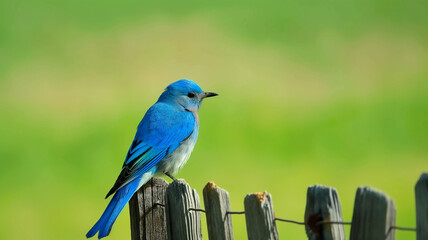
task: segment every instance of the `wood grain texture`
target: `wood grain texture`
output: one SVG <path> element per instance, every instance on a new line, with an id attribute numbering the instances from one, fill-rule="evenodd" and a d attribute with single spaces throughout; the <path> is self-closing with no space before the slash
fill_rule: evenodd
<path id="1" fill-rule="evenodd" d="M 271 195 L 266 192 L 262 193 L 255 193 L 249 194 L 245 197 L 244 202 L 248 240 L 268 240 L 279 239 L 277 230 L 275 222 L 275 215 L 274 215 L 272 199 Z"/>
<path id="2" fill-rule="evenodd" d="M 219 187 L 213 182 L 208 182 L 204 188 L 203 192 L 205 211 L 207 222 L 208 235 L 210 240 L 233 240 L 233 232 L 231 215 L 226 213 L 231 210 L 229 199 L 229 195 L 227 191 Z"/>
<path id="3" fill-rule="evenodd" d="M 417 240 L 424 240 L 428 239 L 428 173 L 423 173 L 417 183 L 415 187 L 416 207 L 416 216 L 417 224 L 416 222 L 417 228 L 416 226 L 417 232 Z"/>
<path id="4" fill-rule="evenodd" d="M 341 206 L 338 195 L 335 189 L 330 187 L 318 185 L 314 185 L 309 187 L 307 191 L 307 198 L 305 214 L 306 232 L 309 240 L 345 240 L 345 236 L 344 225 L 338 224 L 321 224 L 317 225 L 318 222 L 324 221 L 343 222 Z"/>
<path id="5" fill-rule="evenodd" d="M 179 179 L 172 182 L 167 188 L 165 197 L 166 199 L 166 212 L 168 239 L 173 240 L 173 239 L 184 240 L 197 240 L 202 239 L 201 224 L 201 213 L 198 211 L 188 210 L 192 208 L 200 209 L 200 201 L 197 192 L 193 189 L 182 179 Z"/>
<path id="6" fill-rule="evenodd" d="M 159 240 L 166 239 L 167 236 L 166 231 L 166 216 L 164 207 L 162 207 L 154 204 L 158 203 L 164 205 L 165 203 L 165 194 L 168 184 L 163 178 L 153 178 L 144 185 L 134 194 L 129 203 L 131 223 L 131 240 Z"/>
<path id="7" fill-rule="evenodd" d="M 390 229 L 391 226 L 395 226 L 396 210 L 393 200 L 384 193 L 369 187 L 359 187 L 356 194 L 352 222 L 350 238 L 352 240 L 376 240 L 380 239 L 391 240 L 395 239 L 395 231 Z"/>

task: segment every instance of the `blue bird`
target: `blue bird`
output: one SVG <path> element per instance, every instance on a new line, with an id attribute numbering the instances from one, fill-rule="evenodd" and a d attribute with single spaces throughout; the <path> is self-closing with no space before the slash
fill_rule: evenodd
<path id="1" fill-rule="evenodd" d="M 163 173 L 175 180 L 174 176 L 185 164 L 189 158 L 192 151 L 197 140 L 199 128 L 199 119 L 198 112 L 204 98 L 216 96 L 219 94 L 208 92 L 204 92 L 194 81 L 183 79 L 169 85 L 161 95 L 156 103 L 150 107 L 141 121 L 138 126 L 136 134 L 128 152 L 121 171 L 115 183 L 111 189 L 107 194 L 106 198 L 113 194 L 114 195 L 101 217 L 85 236 L 88 238 L 92 237 L 98 232 L 98 239 L 108 236 L 117 217 L 135 192 L 143 185 L 151 179 L 156 173 Z"/>

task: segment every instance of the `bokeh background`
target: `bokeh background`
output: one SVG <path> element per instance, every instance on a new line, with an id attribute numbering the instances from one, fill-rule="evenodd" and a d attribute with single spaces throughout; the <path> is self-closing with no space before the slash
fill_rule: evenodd
<path id="1" fill-rule="evenodd" d="M 202 195 L 202 188 L 210 179 L 229 191 L 233 210 L 243 210 L 243 197 L 248 193 L 266 190 L 272 194 L 276 216 L 303 221 L 307 187 L 315 183 L 337 187 L 342 204 L 344 220 L 351 220 L 355 192 L 358 186 L 369 185 L 385 192 L 394 199 L 397 207 L 397 225 L 415 228 L 414 185 L 422 172 L 428 170 L 428 3 L 424 1 L 226 1 L 95 1 L 91 0 L 55 1 L 2 1 L 0 5 L 0 154 L 0 239 L 81 239 L 100 216 L 108 202 L 103 198 L 116 179 L 140 119 L 169 83 L 182 78 L 194 79 L 204 90 L 218 92 L 220 97 L 205 100 L 200 113 L 201 125 L 198 143 L 190 160 L 177 177 L 184 178 Z M 114 226 L 110 239 L 130 239 L 129 214 L 126 207 Z M 305 239 L 304 227 L 278 222 L 279 235 L 285 239 Z M 235 239 L 246 239 L 244 216 L 233 216 Z M 415 239 L 415 232 L 397 232 L 397 239 Z"/>

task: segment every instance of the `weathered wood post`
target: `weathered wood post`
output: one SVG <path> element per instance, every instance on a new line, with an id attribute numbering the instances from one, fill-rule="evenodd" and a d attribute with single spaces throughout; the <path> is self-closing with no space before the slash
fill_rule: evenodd
<path id="1" fill-rule="evenodd" d="M 197 240 L 202 239 L 201 224 L 201 213 L 196 209 L 200 209 L 200 204 L 199 197 L 195 189 L 192 190 L 188 184 L 182 179 L 174 180 L 167 188 L 165 197 L 166 201 L 166 216 L 168 239 L 173 240 L 173 239 L 184 240 Z"/>
<path id="2" fill-rule="evenodd" d="M 134 194 L 129 203 L 131 226 L 131 240 L 155 240 L 159 239 L 162 240 L 166 239 L 166 225 L 165 210 L 163 206 L 159 206 L 158 204 L 165 205 L 165 192 L 168 184 L 163 178 L 153 178 L 144 185 Z"/>
<path id="3" fill-rule="evenodd" d="M 275 240 L 279 239 L 277 230 L 275 222 L 275 215 L 274 215 L 272 199 L 271 195 L 266 192 L 260 193 L 247 194 L 244 200 L 245 216 L 246 220 L 247 232 L 249 240 Z"/>
<path id="4" fill-rule="evenodd" d="M 416 227 L 417 233 L 417 240 L 423 240 L 428 239 L 428 173 L 423 173 L 417 183 L 415 187 L 416 205 L 416 211 L 417 229 Z"/>
<path id="5" fill-rule="evenodd" d="M 395 239 L 395 231 L 390 227 L 395 225 L 396 208 L 392 199 L 385 194 L 379 191 L 369 187 L 359 187 L 357 191 L 355 199 L 350 238 L 352 240 L 372 240 L 380 239 L 391 240 Z"/>
<path id="6" fill-rule="evenodd" d="M 345 235 L 344 226 L 341 224 L 335 224 L 321 223 L 326 221 L 331 222 L 343 222 L 341 206 L 337 192 L 334 188 L 320 185 L 313 185 L 308 188 L 307 193 L 307 199 L 304 219 L 306 224 L 305 226 L 307 235 L 309 240 L 345 240 Z"/>
<path id="7" fill-rule="evenodd" d="M 208 182 L 203 190 L 205 213 L 207 221 L 208 235 L 210 240 L 233 240 L 233 233 L 231 215 L 226 213 L 231 210 L 229 199 L 229 195 L 227 191 L 219 187 L 213 182 Z"/>

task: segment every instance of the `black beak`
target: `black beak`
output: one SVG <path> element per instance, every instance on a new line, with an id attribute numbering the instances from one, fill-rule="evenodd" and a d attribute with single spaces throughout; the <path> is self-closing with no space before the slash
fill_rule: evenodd
<path id="1" fill-rule="evenodd" d="M 203 98 L 212 97 L 216 96 L 219 94 L 212 92 L 204 92 L 203 94 Z"/>

